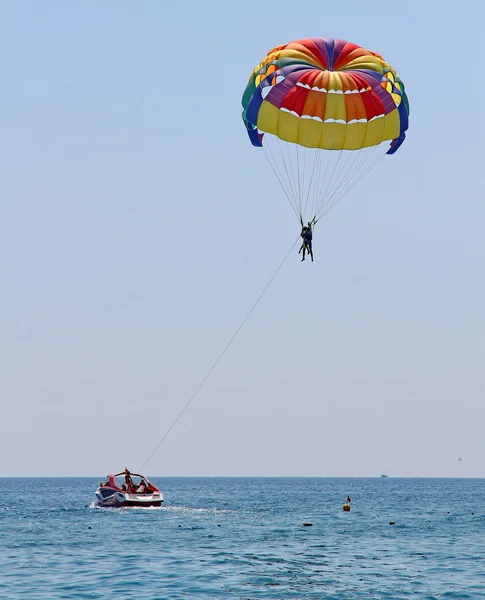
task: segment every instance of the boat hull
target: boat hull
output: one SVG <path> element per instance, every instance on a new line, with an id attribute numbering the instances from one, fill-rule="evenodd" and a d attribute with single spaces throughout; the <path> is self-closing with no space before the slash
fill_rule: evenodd
<path id="1" fill-rule="evenodd" d="M 150 494 L 130 494 L 104 487 L 99 489 L 95 492 L 100 506 L 120 508 L 123 507 L 160 507 L 164 500 L 162 492 Z"/>

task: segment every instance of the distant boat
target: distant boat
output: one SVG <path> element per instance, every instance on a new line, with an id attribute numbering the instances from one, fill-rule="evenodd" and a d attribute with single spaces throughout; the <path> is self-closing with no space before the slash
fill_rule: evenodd
<path id="1" fill-rule="evenodd" d="M 388 475 L 386 474 L 381 474 L 380 477 L 383 478 L 388 478 Z"/>

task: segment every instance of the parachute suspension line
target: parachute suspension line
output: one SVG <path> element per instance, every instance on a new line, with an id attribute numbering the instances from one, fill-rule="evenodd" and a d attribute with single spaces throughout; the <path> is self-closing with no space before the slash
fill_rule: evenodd
<path id="1" fill-rule="evenodd" d="M 341 149 L 338 153 L 338 156 L 334 164 L 330 167 L 330 165 L 334 151 L 327 151 L 327 167 L 324 178 L 321 183 L 320 189 L 318 194 L 315 198 L 314 207 L 314 214 L 318 219 L 318 207 L 321 198 L 326 198 L 328 194 L 328 190 L 334 178 L 342 153 Z M 331 171 L 329 173 L 329 166 Z"/>
<path id="2" fill-rule="evenodd" d="M 358 152 L 362 152 L 362 156 L 358 161 L 355 169 L 354 172 L 358 174 L 359 170 L 371 159 L 373 154 L 375 153 L 378 146 L 372 146 L 374 147 L 363 149 L 362 149 Z"/>
<path id="3" fill-rule="evenodd" d="M 334 183 L 336 177 L 336 173 L 339 173 L 338 169 L 343 152 L 341 149 L 338 153 L 338 157 L 330 176 L 325 189 L 324 196 L 326 198 L 330 192 Z"/>
<path id="4" fill-rule="evenodd" d="M 299 150 L 299 146 L 297 143 L 296 148 L 297 167 L 298 189 L 298 204 L 300 216 L 301 219 L 302 217 L 302 199 L 301 190 L 300 171 Z"/>
<path id="5" fill-rule="evenodd" d="M 353 189 L 354 186 L 358 184 L 361 179 L 385 156 L 386 152 L 381 154 L 371 163 L 367 167 L 359 176 L 352 181 L 350 183 L 343 191 L 334 198 L 332 202 L 328 203 L 320 218 L 323 218 L 333 207 L 342 198 Z"/>
<path id="6" fill-rule="evenodd" d="M 360 180 L 378 161 L 385 154 L 378 154 L 376 159 L 371 162 L 371 160 L 376 151 L 379 146 L 375 146 L 367 152 L 364 151 L 364 155 L 358 163 L 355 169 L 353 169 L 353 177 L 348 177 L 343 188 L 336 188 L 329 200 L 329 204 L 336 195 L 337 199 L 345 195 L 350 188 L 353 187 L 355 181 Z"/>
<path id="7" fill-rule="evenodd" d="M 317 221 L 324 217 L 336 203 L 343 197 L 350 192 L 353 187 L 387 154 L 388 146 L 386 142 L 384 152 L 382 152 L 382 144 L 380 145 L 356 151 L 350 151 L 353 156 L 353 160 L 349 163 L 349 157 L 334 183 L 330 186 L 331 192 L 329 196 L 323 196 L 317 213 Z M 374 156 L 380 147 L 381 151 L 376 157 Z"/>
<path id="8" fill-rule="evenodd" d="M 331 204 L 327 207 L 322 215 L 323 216 L 328 213 L 328 212 L 339 200 L 353 189 L 353 188 L 387 153 L 387 147 L 385 152 L 381 154 L 359 175 L 342 193 L 337 196 Z"/>
<path id="9" fill-rule="evenodd" d="M 303 205 L 303 197 L 305 194 L 305 186 L 303 189 L 301 206 L 300 215 L 300 221 L 303 225 L 303 215 L 307 213 L 307 209 L 309 200 L 311 194 L 312 186 L 314 178 L 315 170 L 315 165 L 319 155 L 318 151 L 315 151 L 314 156 L 313 164 L 313 168 L 309 168 L 310 172 L 310 181 L 309 179 L 306 195 L 304 206 Z M 307 177 L 306 168 L 306 158 L 309 153 L 314 150 L 309 148 L 308 143 L 310 135 L 310 130 L 311 129 L 307 128 L 307 133 L 305 142 L 304 147 L 304 165 L 303 169 L 304 177 L 305 179 Z"/>
<path id="10" fill-rule="evenodd" d="M 304 206 L 305 190 L 307 186 L 307 177 L 306 166 L 307 148 L 303 146 L 301 149 L 302 157 L 301 185 L 300 190 L 300 214 L 301 220 L 303 220 Z"/>
<path id="11" fill-rule="evenodd" d="M 335 179 L 331 184 L 325 194 L 321 197 L 318 205 L 317 214 L 319 216 L 325 212 L 325 208 L 340 188 L 341 183 L 346 180 L 347 175 L 351 172 L 351 170 L 361 151 L 361 149 L 356 152 L 349 152 L 344 165 Z M 353 161 L 349 164 L 352 158 L 353 156 Z"/>
<path id="12" fill-rule="evenodd" d="M 301 224 L 307 220 L 315 224 L 372 169 L 381 156 L 375 157 L 382 145 L 352 150 L 328 150 L 308 146 L 310 129 L 300 139 L 301 144 L 287 142 L 273 134 L 266 134 L 263 148 L 265 155 L 297 218 Z M 328 147 L 332 146 L 333 140 L 327 139 Z M 280 134 L 285 136 L 285 127 Z"/>
<path id="13" fill-rule="evenodd" d="M 328 170 L 331 160 L 331 152 L 327 152 L 327 158 L 325 172 L 323 179 L 321 180 L 321 184 L 317 193 L 314 199 L 313 210 L 314 218 L 318 220 L 317 211 L 317 207 L 318 199 L 325 196 L 326 190 L 328 183 L 332 178 L 327 179 Z M 333 130 L 332 141 L 331 146 L 333 146 L 335 139 L 335 127 Z M 340 153 L 338 159 L 339 161 L 341 152 Z M 335 166 L 334 169 L 335 172 Z"/>
<path id="14" fill-rule="evenodd" d="M 263 145 L 263 149 L 265 156 L 281 186 L 289 202 L 291 207 L 295 213 L 297 217 L 299 216 L 293 204 L 291 197 L 291 192 L 286 186 L 284 181 L 284 177 L 280 170 L 271 150 L 271 147 Z M 269 154 L 271 157 L 270 159 Z"/>
<path id="15" fill-rule="evenodd" d="M 295 206 L 298 207 L 299 200 L 298 181 L 298 167 L 295 174 L 295 169 L 294 152 L 290 151 L 292 150 L 289 143 L 285 143 L 285 145 L 289 161 L 294 190 L 295 190 L 294 196 L 295 202 Z M 296 145 L 297 158 L 298 160 L 298 145 Z"/>
<path id="16" fill-rule="evenodd" d="M 306 146 L 303 150 L 303 173 L 306 180 L 307 175 L 306 171 L 307 167 L 308 148 Z M 306 184 L 304 181 L 301 198 L 302 208 L 302 214 L 307 211 L 306 210 L 306 199 L 304 205 L 303 203 L 305 196 L 305 190 Z M 309 187 L 311 184 L 311 177 L 308 185 Z M 308 139 L 308 135 L 310 134 L 307 134 L 307 141 Z M 310 187 L 307 188 L 310 189 Z"/>
<path id="17" fill-rule="evenodd" d="M 311 157 L 310 150 L 306 145 L 304 148 L 304 175 L 305 179 L 303 188 L 302 189 L 302 202 L 301 219 L 303 222 L 303 215 L 307 212 L 308 196 L 311 189 L 313 177 L 313 173 L 311 167 Z M 308 134 L 307 139 L 308 141 Z"/>
<path id="18" fill-rule="evenodd" d="M 299 213 L 299 219 L 301 222 L 301 213 L 300 184 L 299 152 L 299 145 L 297 142 L 296 144 L 285 142 L 284 146 L 285 146 L 289 161 L 291 169 L 291 173 L 295 192 L 294 196 L 294 200 L 295 206 Z M 285 135 L 289 125 L 289 122 L 287 121 L 282 132 L 283 140 L 286 136 Z M 292 151 L 293 146 L 296 146 L 296 175 L 295 171 L 294 156 L 295 152 Z"/>
<path id="19" fill-rule="evenodd" d="M 311 175 L 309 184 L 306 196 L 305 204 L 303 213 L 306 213 L 308 205 L 309 199 L 311 195 L 312 188 L 315 175 L 316 172 L 319 172 L 321 165 L 321 153 L 319 149 L 316 149 L 314 156 L 313 164 L 313 168 L 311 170 Z M 302 215 L 300 220 L 303 220 Z M 318 182 L 318 177 L 317 180 Z"/>
<path id="20" fill-rule="evenodd" d="M 190 398 L 166 432 L 158 444 L 143 464 L 140 470 L 141 473 L 145 467 L 157 451 L 187 409 L 222 358 L 242 328 L 262 298 L 267 290 L 282 268 L 299 240 L 299 236 L 292 245 L 290 249 L 259 295 L 249 311 L 244 318 L 216 360 Z"/>
<path id="21" fill-rule="evenodd" d="M 359 149 L 357 152 L 353 151 L 348 151 L 347 157 L 343 166 L 332 185 L 328 191 L 328 196 L 332 197 L 340 187 L 343 181 L 345 181 L 351 172 L 352 168 L 360 155 L 362 149 Z"/>
<path id="22" fill-rule="evenodd" d="M 285 142 L 284 145 L 288 159 L 290 175 L 287 171 L 293 193 L 293 201 L 296 213 L 298 213 L 299 221 L 302 222 L 302 196 L 301 187 L 302 183 L 300 175 L 300 164 L 299 145 L 297 142 L 296 144 Z M 276 135 L 276 139 L 281 152 L 282 159 L 286 166 L 286 161 L 284 153 L 281 147 L 280 135 Z M 286 132 L 289 123 L 286 122 L 282 131 L 281 132 L 281 137 L 284 141 Z M 295 151 L 292 151 L 293 146 L 296 146 L 296 174 L 294 168 L 295 167 L 293 157 Z"/>
<path id="23" fill-rule="evenodd" d="M 293 199 L 293 202 L 295 202 L 296 195 L 295 190 L 293 184 L 294 177 L 293 176 L 293 170 L 292 171 L 292 175 L 290 175 L 282 147 L 281 148 L 281 143 L 278 137 L 276 137 L 277 144 L 279 149 L 284 168 L 287 175 L 288 180 L 291 191 L 291 195 Z M 291 165 L 291 155 L 290 157 L 290 167 Z M 295 210 L 297 213 L 297 209 L 295 205 Z"/>
<path id="24" fill-rule="evenodd" d="M 319 197 L 327 175 L 329 165 L 330 157 L 324 150 L 317 148 L 318 163 L 318 167 L 316 179 L 316 184 L 312 200 L 312 213 L 315 218 L 317 215 L 317 202 Z M 325 173 L 323 177 L 322 176 L 323 165 L 325 162 Z"/>

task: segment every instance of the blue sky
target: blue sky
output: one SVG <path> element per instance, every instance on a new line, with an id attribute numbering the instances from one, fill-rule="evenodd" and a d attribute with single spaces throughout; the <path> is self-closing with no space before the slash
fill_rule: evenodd
<path id="1" fill-rule="evenodd" d="M 396 155 L 384 158 L 371 174 L 379 192 L 366 190 L 365 179 L 329 213 L 314 235 L 315 263 L 300 263 L 296 249 L 219 365 L 146 469 L 153 475 L 324 475 L 483 476 L 485 293 L 484 277 L 483 128 L 479 102 L 485 90 L 480 74 L 482 3 L 469 1 L 455 6 L 430 3 L 293 2 L 236 4 L 220 1 L 197 2 L 115 1 L 72 3 L 60 1 L 3 3 L 0 9 L 0 50 L 3 60 L 0 162 L 0 319 L 1 475 L 102 475 L 126 465 L 135 470 L 144 462 L 209 369 L 297 237 L 299 225 L 261 152 L 250 145 L 240 117 L 240 100 L 251 71 L 271 47 L 302 37 L 320 36 L 344 38 L 383 54 L 404 81 L 412 108 L 408 138 Z"/>

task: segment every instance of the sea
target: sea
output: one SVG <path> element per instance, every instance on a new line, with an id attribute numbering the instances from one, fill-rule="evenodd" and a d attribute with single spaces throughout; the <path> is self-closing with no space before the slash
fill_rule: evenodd
<path id="1" fill-rule="evenodd" d="M 100 478 L 0 478 L 0 599 L 141 599 L 148 600 L 189 599 L 332 599 L 337 600 L 378 599 L 485 599 L 485 479 L 369 478 L 149 478 L 164 491 L 165 503 L 161 508 L 108 509 L 95 506 L 95 490 Z M 342 509 L 348 494 L 352 500 L 349 513 Z"/>

